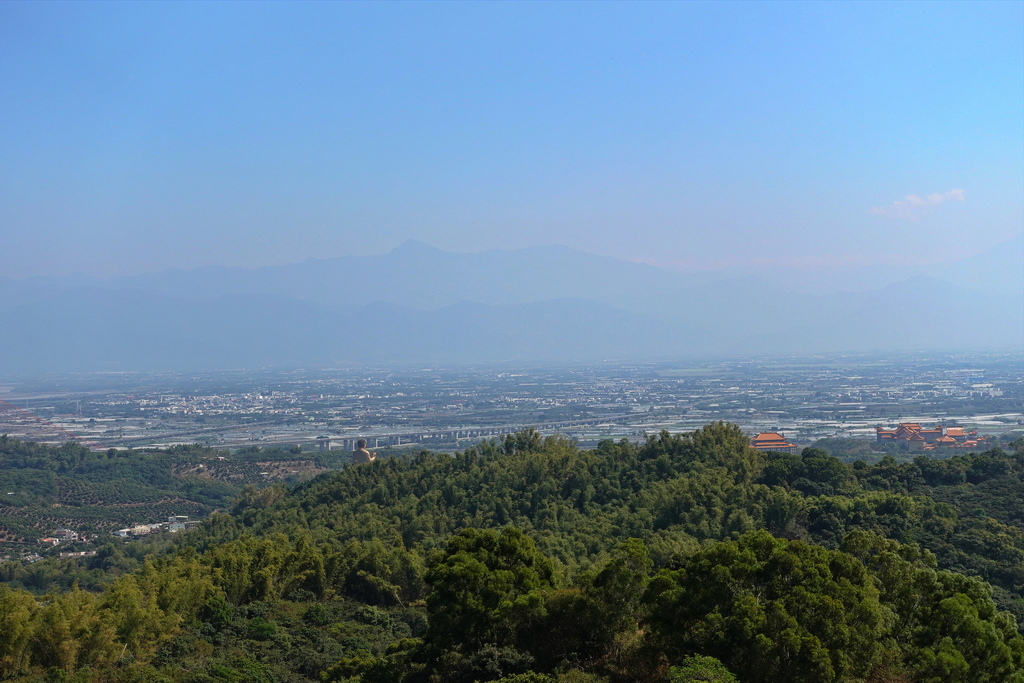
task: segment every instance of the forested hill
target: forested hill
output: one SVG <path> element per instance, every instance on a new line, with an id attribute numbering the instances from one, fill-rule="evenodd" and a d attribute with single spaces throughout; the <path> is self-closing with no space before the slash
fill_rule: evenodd
<path id="1" fill-rule="evenodd" d="M 646 681 L 971 681 L 1024 681 L 1024 644 L 1013 613 L 1022 613 L 1024 577 L 1024 446 L 941 460 L 847 465 L 816 449 L 794 456 L 755 452 L 737 426 L 715 423 L 688 435 L 659 434 L 640 445 L 610 441 L 583 452 L 570 441 L 526 431 L 452 455 L 426 453 L 346 468 L 298 486 L 247 490 L 232 508 L 181 539 L 178 549 L 113 582 L 99 595 L 76 590 L 42 599 L 0 587 L 0 670 L 7 678 L 60 670 L 86 680 L 443 681 L 447 682 Z"/>
<path id="2" fill-rule="evenodd" d="M 56 528 L 67 527 L 90 537 L 103 537 L 116 528 L 166 520 L 170 515 L 188 515 L 195 519 L 228 506 L 246 484 L 265 485 L 267 481 L 300 480 L 349 462 L 348 454 L 334 453 L 301 454 L 298 450 L 247 448 L 230 453 L 196 445 L 183 445 L 162 449 L 92 451 L 72 441 L 55 447 L 0 435 L 0 556 L 35 546 L 37 539 L 53 534 Z"/>

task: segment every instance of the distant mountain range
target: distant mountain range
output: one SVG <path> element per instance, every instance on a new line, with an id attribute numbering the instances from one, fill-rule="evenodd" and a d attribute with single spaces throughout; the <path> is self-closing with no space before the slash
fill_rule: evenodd
<path id="1" fill-rule="evenodd" d="M 682 359 L 689 356 L 923 349 L 1021 349 L 1024 345 L 1024 237 L 944 268 L 844 270 L 833 275 L 773 269 L 680 272 L 554 246 L 467 254 L 449 253 L 412 240 L 384 255 L 308 260 L 302 263 L 253 269 L 214 267 L 102 279 L 78 275 L 18 280 L 0 278 L 0 373 L 109 370 L 184 370 L 267 366 L 322 367 L 355 364 Z"/>

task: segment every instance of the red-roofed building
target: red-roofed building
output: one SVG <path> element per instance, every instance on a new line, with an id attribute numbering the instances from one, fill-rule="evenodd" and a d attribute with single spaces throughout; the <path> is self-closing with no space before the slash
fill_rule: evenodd
<path id="1" fill-rule="evenodd" d="M 797 452 L 798 446 L 787 441 L 782 433 L 774 432 L 758 433 L 759 434 L 751 439 L 751 446 L 756 449 L 764 451 L 777 452 L 786 452 L 792 454 Z"/>
<path id="2" fill-rule="evenodd" d="M 976 429 L 966 433 L 964 427 L 945 427 L 939 424 L 930 429 L 923 428 L 919 423 L 901 423 L 895 428 L 886 429 L 880 426 L 876 426 L 876 438 L 878 444 L 896 443 L 908 450 L 933 450 L 937 448 L 976 448 L 980 445 L 985 446 L 987 439 L 978 435 Z"/>

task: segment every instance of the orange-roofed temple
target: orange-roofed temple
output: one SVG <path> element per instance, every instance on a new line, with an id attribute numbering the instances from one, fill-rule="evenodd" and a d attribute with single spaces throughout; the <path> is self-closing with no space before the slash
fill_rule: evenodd
<path id="1" fill-rule="evenodd" d="M 758 450 L 776 452 L 787 452 L 792 454 L 796 453 L 798 447 L 794 444 L 787 441 L 782 433 L 774 432 L 765 432 L 759 434 L 751 439 L 751 446 Z"/>
<path id="2" fill-rule="evenodd" d="M 979 435 L 976 430 L 967 431 L 962 427 L 945 427 L 939 424 L 932 428 L 924 428 L 918 423 L 901 423 L 895 428 L 876 427 L 876 436 L 878 444 L 893 443 L 899 444 L 904 450 L 934 450 L 938 448 L 955 448 L 972 449 L 987 446 L 987 439 Z"/>

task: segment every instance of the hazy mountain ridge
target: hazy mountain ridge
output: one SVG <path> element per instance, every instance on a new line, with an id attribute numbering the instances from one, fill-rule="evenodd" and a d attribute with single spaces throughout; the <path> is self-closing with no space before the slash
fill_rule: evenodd
<path id="1" fill-rule="evenodd" d="M 186 369 L 428 362 L 559 361 L 629 357 L 627 350 L 645 357 L 663 356 L 661 345 L 676 338 L 683 353 L 694 345 L 695 337 L 683 327 L 627 313 L 601 303 L 567 299 L 501 306 L 464 302 L 429 312 L 382 302 L 360 307 L 327 306 L 257 295 L 228 295 L 205 301 L 92 289 L 50 302 L 44 316 L 36 304 L 6 311 L 7 324 L 0 331 L 0 346 L 5 350 L 2 369 L 9 373 L 83 370 Z"/>
<path id="2" fill-rule="evenodd" d="M 716 272 L 683 273 L 555 246 L 457 255 L 412 240 L 392 251 L 378 256 L 336 258 L 254 269 L 215 267 L 101 279 L 82 276 L 0 281 L 0 307 L 7 322 L 0 331 L 1 371 L 194 368 L 399 363 L 680 358 L 692 354 L 851 351 L 920 348 L 1019 348 L 1024 327 L 1024 289 L 998 285 L 1000 278 L 1012 280 L 1015 242 L 947 269 L 960 283 L 978 273 L 976 290 L 923 274 L 906 275 L 876 290 L 846 292 L 794 291 L 782 278 L 763 273 L 725 279 Z"/>

